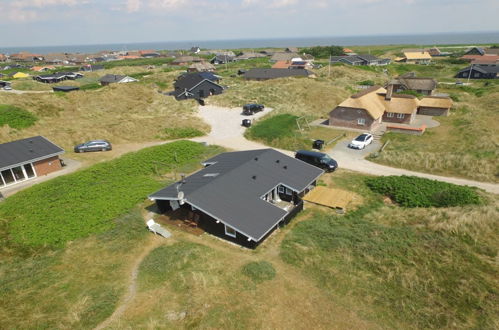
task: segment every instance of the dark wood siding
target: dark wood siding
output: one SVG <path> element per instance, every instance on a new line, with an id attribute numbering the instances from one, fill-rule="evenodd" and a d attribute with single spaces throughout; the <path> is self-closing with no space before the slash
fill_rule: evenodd
<path id="1" fill-rule="evenodd" d="M 330 113 L 329 120 L 329 126 L 335 126 L 351 128 L 359 129 L 372 130 L 376 128 L 379 124 L 379 121 L 372 118 L 370 114 L 364 109 L 349 108 L 343 107 L 337 107 Z M 358 122 L 359 119 L 365 119 L 365 125 L 359 125 Z"/>
<path id="2" fill-rule="evenodd" d="M 447 108 L 441 108 L 423 107 L 419 107 L 417 113 L 422 115 L 437 116 L 448 116 L 449 112 L 449 109 Z"/>
<path id="3" fill-rule="evenodd" d="M 185 94 L 180 95 L 177 99 L 201 98 L 205 98 L 211 95 L 217 95 L 222 93 L 224 89 L 220 86 L 212 82 L 208 81 L 205 80 L 197 86 L 188 91 L 193 95 L 186 96 Z"/>

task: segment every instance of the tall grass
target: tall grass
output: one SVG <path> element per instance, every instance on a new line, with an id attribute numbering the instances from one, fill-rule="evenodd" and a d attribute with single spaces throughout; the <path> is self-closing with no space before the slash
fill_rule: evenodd
<path id="1" fill-rule="evenodd" d="M 379 206 L 367 206 L 344 217 L 336 216 L 321 212 L 314 213 L 309 221 L 298 224 L 282 244 L 281 256 L 286 262 L 299 267 L 307 274 L 316 280 L 318 285 L 333 294 L 345 297 L 346 301 L 356 301 L 360 299 L 370 308 L 369 317 L 385 324 L 401 322 L 409 327 L 434 329 L 443 328 L 493 328 L 497 321 L 495 298 L 497 294 L 497 268 L 460 237 L 449 234 L 411 226 L 380 224 L 368 219 L 370 213 L 376 212 Z M 377 216 L 382 216 L 386 209 L 380 210 Z M 497 243 L 489 248 L 497 249 Z"/>
<path id="2" fill-rule="evenodd" d="M 20 108 L 8 105 L 0 104 L 0 127 L 6 125 L 12 128 L 17 129 L 23 129 L 34 125 L 38 118 L 30 112 Z"/>
<path id="3" fill-rule="evenodd" d="M 127 211 L 163 185 L 154 176 L 158 171 L 165 172 L 192 163 L 198 162 L 207 149 L 200 144 L 187 141 L 179 141 L 127 154 L 118 159 L 98 164 L 75 173 L 60 177 L 31 187 L 12 196 L 0 205 L 0 224 L 8 229 L 9 239 L 15 244 L 31 247 L 43 246 L 60 247 L 72 240 L 108 230 L 114 226 L 113 219 Z"/>

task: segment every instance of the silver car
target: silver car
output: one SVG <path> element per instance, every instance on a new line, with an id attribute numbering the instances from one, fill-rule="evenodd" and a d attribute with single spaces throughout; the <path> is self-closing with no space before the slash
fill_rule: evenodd
<path id="1" fill-rule="evenodd" d="M 94 151 L 108 151 L 112 150 L 112 146 L 110 142 L 106 140 L 93 140 L 80 144 L 76 145 L 74 148 L 74 152 L 78 153 Z"/>

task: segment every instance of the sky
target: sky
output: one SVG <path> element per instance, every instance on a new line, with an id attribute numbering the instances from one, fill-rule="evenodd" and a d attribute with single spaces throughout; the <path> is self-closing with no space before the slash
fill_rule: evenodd
<path id="1" fill-rule="evenodd" d="M 422 34 L 446 32 L 466 32 L 499 31 L 499 0 L 282 0 L 0 0 L 0 47 L 67 45 L 197 40 L 254 39 L 336 36 Z"/>

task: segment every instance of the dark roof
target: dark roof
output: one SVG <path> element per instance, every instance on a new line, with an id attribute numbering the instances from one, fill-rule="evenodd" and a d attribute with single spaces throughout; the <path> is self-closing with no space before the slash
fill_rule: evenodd
<path id="1" fill-rule="evenodd" d="M 220 87 L 220 88 L 224 88 L 218 84 L 219 77 L 210 72 L 198 72 L 194 73 L 187 73 L 182 75 L 178 77 L 174 84 L 175 90 L 172 94 L 177 97 L 186 92 L 189 91 L 204 81 L 207 81 Z"/>
<path id="2" fill-rule="evenodd" d="M 475 70 L 484 74 L 491 73 L 499 73 L 499 66 L 495 65 L 496 66 L 477 65 L 473 65 L 473 70 Z M 469 66 L 459 71 L 459 73 L 466 72 L 470 70 L 471 66 Z"/>
<path id="3" fill-rule="evenodd" d="M 40 75 L 36 76 L 37 79 L 48 80 L 57 79 L 61 79 L 67 77 L 72 78 L 76 78 L 83 77 L 83 75 L 79 73 L 69 72 L 57 72 L 50 74 Z"/>
<path id="4" fill-rule="evenodd" d="M 100 82 L 111 83 L 116 83 L 127 77 L 124 75 L 120 75 L 106 74 L 106 75 L 100 78 L 99 80 Z"/>
<path id="5" fill-rule="evenodd" d="M 186 178 L 184 183 L 179 186 L 180 181 L 148 196 L 152 199 L 177 199 L 178 191 L 183 191 L 186 202 L 217 219 L 256 241 L 258 241 L 286 215 L 286 211 L 262 199 L 263 196 L 280 184 L 287 186 L 297 192 L 301 192 L 322 174 L 322 170 L 272 149 L 256 150 L 224 153 L 207 160 L 203 164 L 212 164 Z"/>
<path id="6" fill-rule="evenodd" d="M 24 163 L 31 162 L 61 154 L 65 151 L 42 136 L 36 136 L 28 138 L 0 144 L 0 170 Z"/>
<path id="7" fill-rule="evenodd" d="M 53 89 L 55 91 L 67 92 L 79 90 L 79 87 L 73 86 L 54 86 Z"/>
<path id="8" fill-rule="evenodd" d="M 252 68 L 245 73 L 244 76 L 247 79 L 271 79 L 287 77 L 298 76 L 306 76 L 313 75 L 313 73 L 305 69 L 291 69 L 269 68 Z"/>

